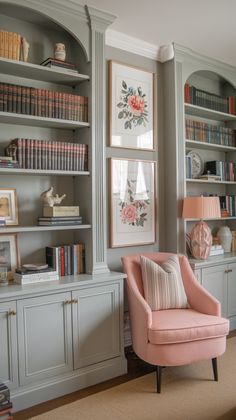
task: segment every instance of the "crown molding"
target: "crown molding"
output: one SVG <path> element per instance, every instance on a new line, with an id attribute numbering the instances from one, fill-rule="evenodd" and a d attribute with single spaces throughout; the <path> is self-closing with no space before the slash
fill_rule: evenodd
<path id="1" fill-rule="evenodd" d="M 161 46 L 155 45 L 139 39 L 117 31 L 110 29 L 106 30 L 106 45 L 123 50 L 129 52 L 154 60 L 162 62 L 168 61 L 174 57 L 174 52 L 173 45 L 171 44 L 165 46 Z"/>

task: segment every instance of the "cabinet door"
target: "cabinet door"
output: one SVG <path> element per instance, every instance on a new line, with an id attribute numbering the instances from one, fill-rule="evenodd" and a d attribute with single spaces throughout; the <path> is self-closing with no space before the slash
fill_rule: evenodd
<path id="1" fill-rule="evenodd" d="M 71 298 L 71 293 L 60 293 L 53 295 L 31 298 L 18 301 L 18 305 L 19 357 L 20 363 L 19 367 L 20 383 L 22 385 L 46 379 L 72 370 L 73 366 L 72 359 L 71 304 L 67 303 Z"/>
<path id="2" fill-rule="evenodd" d="M 74 356 L 74 369 L 86 366 L 117 356 L 120 352 L 120 320 L 119 293 L 119 284 L 110 284 L 103 286 L 93 287 L 86 289 L 73 292 L 73 297 L 77 303 L 72 304 L 73 316 L 73 334 Z"/>
<path id="3" fill-rule="evenodd" d="M 235 316 L 236 314 L 236 264 L 229 264 L 228 267 L 228 316 Z"/>
<path id="4" fill-rule="evenodd" d="M 202 269 L 202 285 L 214 296 L 220 301 L 221 305 L 221 310 L 222 316 L 227 316 L 227 266 L 223 265 L 216 266 Z"/>
<path id="5" fill-rule="evenodd" d="M 0 303 L 0 380 L 4 383 L 11 389 L 16 388 L 18 384 L 17 342 L 16 315 L 16 304 L 17 303 L 13 302 Z"/>

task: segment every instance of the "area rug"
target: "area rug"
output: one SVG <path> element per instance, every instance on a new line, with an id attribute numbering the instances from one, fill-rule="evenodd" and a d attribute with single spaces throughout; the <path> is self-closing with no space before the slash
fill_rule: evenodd
<path id="1" fill-rule="evenodd" d="M 214 383 L 212 369 L 210 360 L 182 367 L 168 368 L 164 369 L 162 383 L 162 394 L 155 393 L 155 372 L 109 389 L 68 404 L 33 418 L 39 420 L 63 420 L 67 419 L 74 420 L 214 420 L 236 420 L 236 336 L 227 340 L 227 349 L 225 354 L 218 359 L 219 381 Z"/>

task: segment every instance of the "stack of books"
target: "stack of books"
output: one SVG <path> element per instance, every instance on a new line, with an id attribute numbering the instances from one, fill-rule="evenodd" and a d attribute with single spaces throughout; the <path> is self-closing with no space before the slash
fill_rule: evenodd
<path id="1" fill-rule="evenodd" d="M 19 166 L 19 165 L 18 161 L 14 160 L 15 159 L 11 156 L 0 156 L 0 168 L 18 168 Z"/>
<path id="2" fill-rule="evenodd" d="M 211 248 L 210 255 L 208 256 L 215 256 L 224 254 L 224 250 L 222 246 L 223 245 L 215 244 L 217 245 L 212 245 Z"/>
<path id="3" fill-rule="evenodd" d="M 49 57 L 41 63 L 39 64 L 53 69 L 58 69 L 63 70 L 67 72 L 74 73 L 78 73 L 78 72 L 75 67 L 75 64 L 68 62 L 64 61 Z"/>
<path id="4" fill-rule="evenodd" d="M 23 267 L 16 270 L 14 274 L 14 282 L 18 284 L 25 285 L 29 284 L 45 282 L 50 281 L 59 280 L 59 276 L 58 272 L 54 269 L 50 267 L 44 268 L 45 269 L 40 269 L 30 270 Z"/>
<path id="5" fill-rule="evenodd" d="M 50 266 L 59 273 L 60 276 L 64 276 L 69 275 L 85 273 L 85 247 L 83 243 L 76 243 L 78 244 L 66 245 L 60 246 L 46 247 L 46 261 L 48 264 Z"/>
<path id="6" fill-rule="evenodd" d="M 236 252 L 236 230 L 231 230 L 232 236 L 232 241 L 231 248 L 232 252 Z"/>
<path id="7" fill-rule="evenodd" d="M 13 419 L 11 411 L 12 407 L 12 404 L 10 400 L 10 393 L 8 387 L 4 384 L 0 382 L 0 420 L 8 420 Z"/>
<path id="8" fill-rule="evenodd" d="M 57 226 L 57 225 L 61 226 L 80 225 L 82 224 L 82 217 L 80 216 L 60 216 L 56 217 L 39 217 L 38 220 L 38 225 L 41 226 Z"/>
<path id="9" fill-rule="evenodd" d="M 21 35 L 18 34 L 13 32 L 9 32 L 5 30 L 0 30 L 0 56 L 6 58 L 16 60 L 20 60 L 21 50 L 22 39 Z"/>

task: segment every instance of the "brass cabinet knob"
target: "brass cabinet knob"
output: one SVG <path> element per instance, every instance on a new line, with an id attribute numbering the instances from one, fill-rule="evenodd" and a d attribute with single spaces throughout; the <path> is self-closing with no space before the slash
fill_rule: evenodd
<path id="1" fill-rule="evenodd" d="M 78 303 L 78 299 L 74 298 L 72 299 L 72 303 Z"/>
<path id="2" fill-rule="evenodd" d="M 65 306 L 67 304 L 71 304 L 73 302 L 70 300 L 65 300 L 64 302 Z"/>
<path id="3" fill-rule="evenodd" d="M 16 316 L 16 311 L 14 310 L 10 310 L 8 313 L 8 315 L 12 316 Z"/>
<path id="4" fill-rule="evenodd" d="M 229 273 L 233 271 L 232 269 L 228 269 L 227 272 Z"/>

